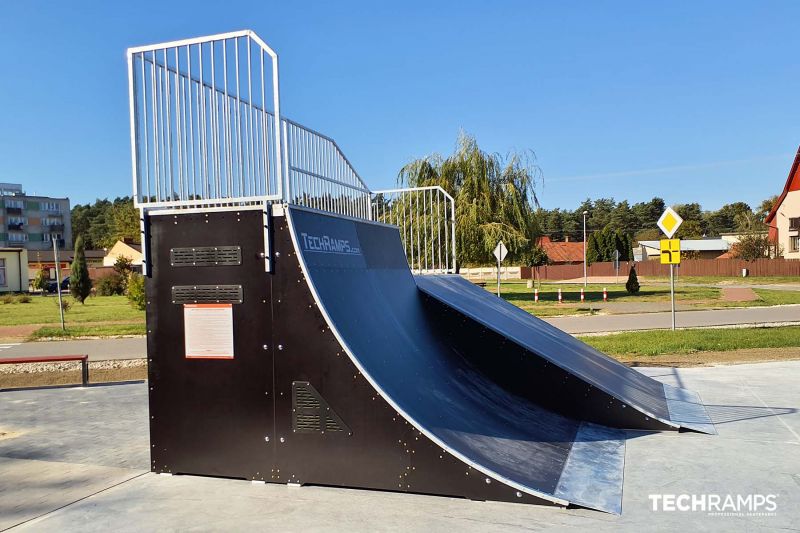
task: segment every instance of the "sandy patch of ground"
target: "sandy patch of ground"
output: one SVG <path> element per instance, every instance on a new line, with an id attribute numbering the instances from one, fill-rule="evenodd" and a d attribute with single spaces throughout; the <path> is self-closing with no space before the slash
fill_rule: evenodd
<path id="1" fill-rule="evenodd" d="M 715 352 L 711 351 L 698 352 L 687 354 L 672 354 L 653 356 L 615 356 L 619 360 L 630 366 L 654 366 L 677 367 L 708 366 L 753 363 L 775 361 L 800 360 L 800 347 L 793 348 L 758 348 Z"/>
<path id="2" fill-rule="evenodd" d="M 32 387 L 75 384 L 81 384 L 80 363 L 59 362 L 57 363 L 39 363 L 19 365 L 0 365 L 0 389 L 5 388 Z M 147 378 L 147 368 L 145 359 L 118 360 L 89 362 L 89 383 L 103 383 L 134 380 L 143 380 Z"/>
<path id="3" fill-rule="evenodd" d="M 756 301 L 760 299 L 758 295 L 751 288 L 743 287 L 745 288 L 739 287 L 738 288 L 732 287 L 726 287 L 721 290 L 721 299 L 724 301 L 745 302 L 752 301 Z"/>

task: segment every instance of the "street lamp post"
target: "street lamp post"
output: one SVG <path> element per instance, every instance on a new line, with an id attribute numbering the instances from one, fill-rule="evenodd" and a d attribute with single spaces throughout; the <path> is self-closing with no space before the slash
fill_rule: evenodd
<path id="1" fill-rule="evenodd" d="M 588 286 L 587 261 L 587 253 L 586 222 L 586 218 L 589 212 L 585 210 L 582 214 L 583 214 L 583 246 L 584 280 L 584 287 Z"/>

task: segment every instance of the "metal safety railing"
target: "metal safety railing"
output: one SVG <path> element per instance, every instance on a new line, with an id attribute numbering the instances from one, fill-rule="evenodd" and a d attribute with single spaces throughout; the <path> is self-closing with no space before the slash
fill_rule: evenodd
<path id="1" fill-rule="evenodd" d="M 280 117 L 277 56 L 253 31 L 242 31 L 128 49 L 128 58 L 134 198 L 138 207 L 162 207 L 199 206 L 255 203 L 282 198 Z"/>
<path id="2" fill-rule="evenodd" d="M 372 205 L 372 216 L 374 220 L 398 226 L 404 246 L 410 268 L 417 273 L 454 273 L 456 269 L 455 230 L 455 203 L 453 197 L 439 186 L 431 186 L 402 189 L 393 189 L 373 192 Z"/>
<path id="3" fill-rule="evenodd" d="M 287 184 L 286 198 L 288 202 L 339 214 L 366 219 L 370 219 L 370 191 L 338 146 L 331 138 L 284 118 L 283 123 Z"/>
<path id="4" fill-rule="evenodd" d="M 333 139 L 281 116 L 277 54 L 251 30 L 245 30 L 127 49 L 128 62 L 134 202 L 141 211 L 141 232 L 146 233 L 144 212 L 158 209 L 221 208 L 284 202 L 342 215 L 398 225 L 411 268 L 418 273 L 455 271 L 455 210 L 453 198 L 438 186 L 371 192 Z"/>

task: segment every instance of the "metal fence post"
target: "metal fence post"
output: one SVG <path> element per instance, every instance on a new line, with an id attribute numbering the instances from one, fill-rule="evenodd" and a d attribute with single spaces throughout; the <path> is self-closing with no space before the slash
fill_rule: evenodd
<path id="1" fill-rule="evenodd" d="M 82 387 L 87 387 L 89 383 L 88 355 L 84 357 L 81 361 L 82 383 Z"/>

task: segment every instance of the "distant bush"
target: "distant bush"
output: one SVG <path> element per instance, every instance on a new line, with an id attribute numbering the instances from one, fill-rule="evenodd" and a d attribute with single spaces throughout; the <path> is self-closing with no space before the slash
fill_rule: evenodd
<path id="1" fill-rule="evenodd" d="M 41 291 L 43 295 L 49 281 L 49 270 L 44 268 L 40 268 L 32 281 L 32 287 L 37 290 Z"/>
<path id="2" fill-rule="evenodd" d="M 133 272 L 128 276 L 127 293 L 127 298 L 133 307 L 140 310 L 144 310 L 146 306 L 145 286 L 144 281 L 144 275 Z"/>
<path id="3" fill-rule="evenodd" d="M 11 304 L 16 303 L 16 299 L 14 295 L 10 294 L 4 294 L 0 300 L 4 304 Z"/>
<path id="4" fill-rule="evenodd" d="M 97 280 L 96 285 L 96 291 L 97 295 L 104 296 L 120 295 L 124 294 L 126 285 L 125 279 L 121 274 L 115 271 Z"/>
<path id="5" fill-rule="evenodd" d="M 24 294 L 20 294 L 16 299 L 17 304 L 18 303 L 23 303 L 21 304 L 31 303 L 32 299 L 30 295 Z"/>
<path id="6" fill-rule="evenodd" d="M 635 266 L 631 266 L 629 273 L 628 279 L 625 286 L 628 293 L 633 294 L 637 294 L 640 289 L 640 285 L 638 281 L 638 277 L 635 268 Z"/>
<path id="7" fill-rule="evenodd" d="M 72 301 L 71 301 L 67 298 L 62 298 L 61 307 L 63 310 L 65 314 L 67 312 L 71 309 L 72 305 Z M 54 302 L 57 307 L 59 304 L 58 298 L 55 298 Z"/>

